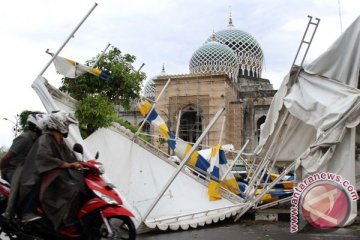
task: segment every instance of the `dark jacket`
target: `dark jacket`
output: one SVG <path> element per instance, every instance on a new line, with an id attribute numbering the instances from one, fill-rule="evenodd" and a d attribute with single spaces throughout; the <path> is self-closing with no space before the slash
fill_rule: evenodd
<path id="1" fill-rule="evenodd" d="M 57 230 L 68 218 L 75 218 L 80 204 L 80 200 L 85 190 L 82 173 L 71 169 L 63 169 L 59 167 L 65 162 L 71 163 L 77 161 L 76 157 L 71 150 L 67 147 L 65 143 L 58 144 L 51 132 L 47 132 L 40 136 L 31 149 L 25 160 L 20 182 L 19 199 L 18 203 L 22 204 L 26 197 L 32 189 L 42 183 L 40 192 L 39 201 L 46 215 L 52 222 Z"/>

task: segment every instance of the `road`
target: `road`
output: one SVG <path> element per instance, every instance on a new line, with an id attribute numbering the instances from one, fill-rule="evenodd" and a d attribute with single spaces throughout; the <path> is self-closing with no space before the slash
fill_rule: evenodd
<path id="1" fill-rule="evenodd" d="M 262 239 L 269 240 L 302 240 L 306 239 L 315 240 L 322 240 L 320 239 L 333 240 L 344 239 L 351 240 L 360 239 L 360 221 L 348 227 L 328 230 L 312 229 L 305 232 L 295 233 L 290 233 L 289 222 L 270 222 L 260 221 L 244 220 L 236 223 L 229 221 L 211 226 L 186 231 L 168 232 L 163 232 L 147 233 L 138 235 L 137 240 L 186 240 L 190 239 L 203 240 L 224 240 L 231 239 L 258 240 Z"/>
<path id="2" fill-rule="evenodd" d="M 140 234 L 137 236 L 137 240 L 187 240 L 191 239 L 202 240 L 234 240 L 238 239 L 251 240 L 300 240 L 336 240 L 340 239 L 353 240 L 360 240 L 360 223 L 359 221 L 348 227 L 328 230 L 312 229 L 306 232 L 294 233 L 290 233 L 289 222 L 275 222 L 261 221 L 245 220 L 235 223 L 231 220 L 227 221 L 212 225 L 186 231 L 164 232 L 163 231 Z M 8 238 L 0 234 L 0 240 L 8 240 Z"/>

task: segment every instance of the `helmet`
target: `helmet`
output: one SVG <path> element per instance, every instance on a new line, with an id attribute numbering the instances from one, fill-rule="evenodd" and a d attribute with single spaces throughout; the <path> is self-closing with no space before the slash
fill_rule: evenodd
<path id="1" fill-rule="evenodd" d="M 57 112 L 52 112 L 49 116 L 48 120 L 44 122 L 49 130 L 55 130 L 61 133 L 66 136 L 68 136 L 67 135 L 69 131 L 69 124 L 77 124 L 78 122 L 75 117 L 72 113 L 68 113 L 64 111 L 55 111 Z"/>
<path id="2" fill-rule="evenodd" d="M 39 134 L 41 134 L 45 126 L 45 120 L 48 116 L 49 115 L 38 112 L 33 112 L 28 115 L 27 122 L 29 130 L 30 130 Z"/>

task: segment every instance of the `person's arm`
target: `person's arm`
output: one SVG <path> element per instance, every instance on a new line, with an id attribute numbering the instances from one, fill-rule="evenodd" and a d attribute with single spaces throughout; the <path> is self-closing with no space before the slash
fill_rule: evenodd
<path id="1" fill-rule="evenodd" d="M 8 167 L 10 159 L 14 157 L 16 154 L 11 151 L 8 151 L 3 157 L 1 160 L 0 167 L 1 171 L 5 170 Z"/>
<path id="2" fill-rule="evenodd" d="M 83 167 L 79 162 L 75 162 L 69 163 L 70 162 L 65 162 L 59 167 L 62 168 L 70 168 L 80 170 L 84 169 L 83 168 Z"/>

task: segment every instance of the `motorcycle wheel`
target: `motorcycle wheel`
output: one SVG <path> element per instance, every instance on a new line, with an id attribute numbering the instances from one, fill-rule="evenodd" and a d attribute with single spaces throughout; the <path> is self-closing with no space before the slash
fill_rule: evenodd
<path id="1" fill-rule="evenodd" d="M 135 240 L 136 238 L 136 230 L 134 225 L 132 221 L 129 217 L 122 216 L 120 217 L 112 217 L 107 219 L 113 233 L 112 237 L 108 232 L 104 222 L 101 226 L 99 230 L 100 238 L 102 240 Z"/>

